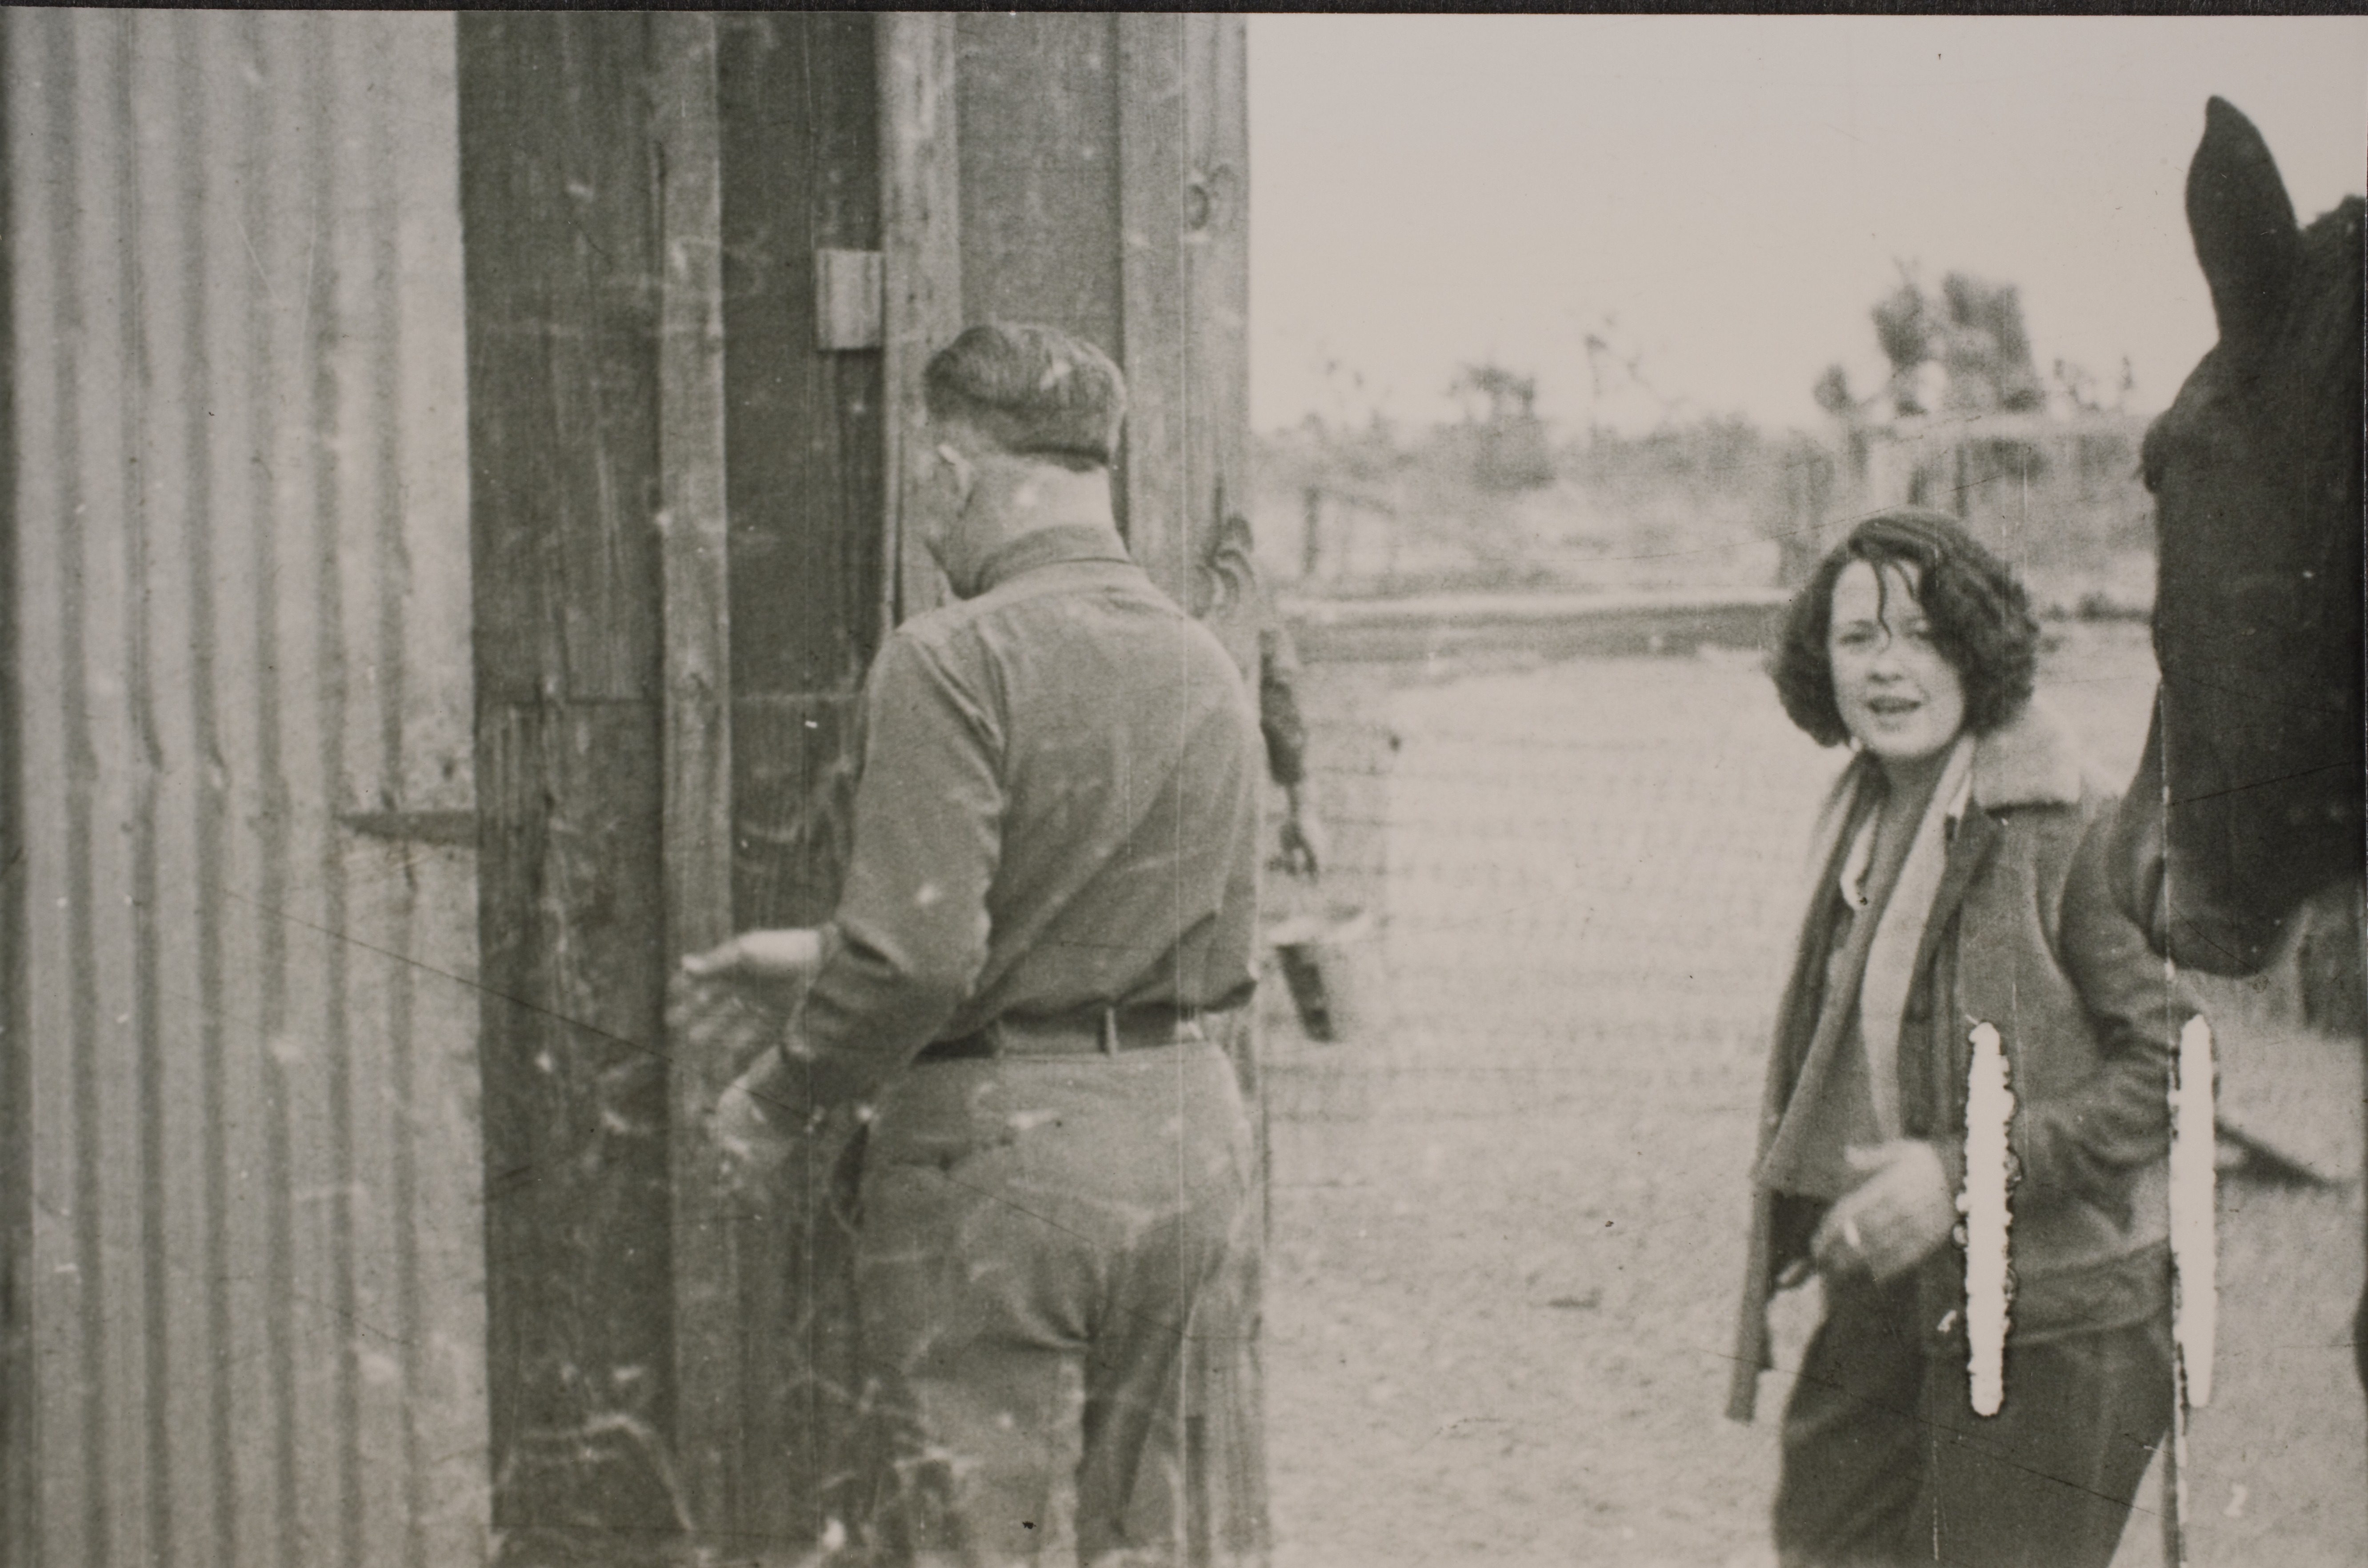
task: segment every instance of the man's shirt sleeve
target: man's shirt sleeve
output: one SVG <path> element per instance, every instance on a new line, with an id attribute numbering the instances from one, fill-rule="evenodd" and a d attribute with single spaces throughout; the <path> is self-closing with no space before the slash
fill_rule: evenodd
<path id="1" fill-rule="evenodd" d="M 1271 779 L 1285 787 L 1300 785 L 1304 779 L 1307 733 L 1298 699 L 1297 686 L 1301 666 L 1289 629 L 1270 614 L 1259 633 L 1258 713 Z"/>
<path id="2" fill-rule="evenodd" d="M 908 635 L 894 635 L 882 650 L 866 687 L 864 767 L 855 795 L 852 854 L 836 918 L 825 930 L 823 960 L 787 1045 L 794 1081 L 803 1078 L 811 1104 L 822 1108 L 864 1097 L 932 1039 L 970 994 L 986 960 L 990 924 L 986 898 L 998 862 L 1004 799 L 1000 765 L 1002 741 L 994 714 L 956 679 L 935 651 Z"/>

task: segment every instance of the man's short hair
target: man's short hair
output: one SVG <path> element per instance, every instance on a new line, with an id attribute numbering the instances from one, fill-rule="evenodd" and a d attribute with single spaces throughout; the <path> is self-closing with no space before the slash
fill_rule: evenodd
<path id="1" fill-rule="evenodd" d="M 1865 561 L 1880 574 L 1885 565 L 1914 566 L 1919 585 L 1916 597 L 1927 618 L 1934 648 L 1954 668 L 1965 688 L 1965 726 L 1975 734 L 1988 733 L 2019 715 L 2032 695 L 2040 634 L 2022 586 L 2009 567 L 1947 514 L 1905 506 L 1866 517 L 1824 558 L 1793 602 L 1771 672 L 1782 704 L 1794 723 L 1823 746 L 1846 741 L 1850 733 L 1836 704 L 1827 642 L 1835 583 L 1853 561 Z"/>
<path id="2" fill-rule="evenodd" d="M 970 327 L 929 359 L 924 373 L 926 404 L 933 418 L 963 420 L 1010 454 L 1044 458 L 1075 469 L 1111 465 L 1127 402 L 1122 375 L 1110 358 L 1093 345 L 1057 328 L 1040 324 L 989 323 Z"/>

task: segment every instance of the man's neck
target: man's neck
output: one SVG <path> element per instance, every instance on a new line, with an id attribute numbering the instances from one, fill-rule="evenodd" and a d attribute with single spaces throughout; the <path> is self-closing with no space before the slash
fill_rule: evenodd
<path id="1" fill-rule="evenodd" d="M 950 583 L 958 597 L 970 597 L 984 588 L 983 575 L 987 563 L 1019 540 L 1053 528 L 1090 528 L 1107 531 L 1115 541 L 1118 537 L 1110 494 L 1110 477 L 1108 470 L 1072 471 L 1057 465 L 1021 459 L 996 459 L 982 464 L 971 500 L 959 524 L 946 567 Z"/>

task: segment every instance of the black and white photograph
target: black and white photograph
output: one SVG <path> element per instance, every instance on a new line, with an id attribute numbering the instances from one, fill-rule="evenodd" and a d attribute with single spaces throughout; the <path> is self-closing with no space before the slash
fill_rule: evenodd
<path id="1" fill-rule="evenodd" d="M 2362 187 L 2368 187 L 2368 19 L 2318 17 L 182 9 L 0 8 L 0 1563 L 84 1568 L 2340 1568 L 2368 1561 L 2368 728 L 2362 710 Z"/>

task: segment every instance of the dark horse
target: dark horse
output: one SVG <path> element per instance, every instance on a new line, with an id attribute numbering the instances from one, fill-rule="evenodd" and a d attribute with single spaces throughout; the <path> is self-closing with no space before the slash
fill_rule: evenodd
<path id="1" fill-rule="evenodd" d="M 2296 909 L 2317 893 L 2360 881 L 2363 869 L 2362 548 L 2362 200 L 2351 197 L 2303 229 L 2264 140 L 2244 115 L 2215 97 L 2186 184 L 2187 216 L 2220 335 L 2144 440 L 2144 474 L 2157 505 L 2158 576 L 2152 633 L 2162 680 L 2146 754 L 2115 822 L 2120 902 L 2178 963 L 2222 975 L 2257 972 L 2273 955 Z M 2363 1385 L 2368 1385 L 2368 1297 L 2353 1336 Z"/>

